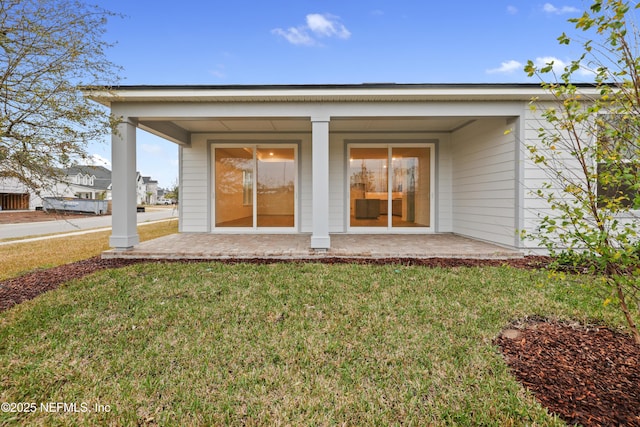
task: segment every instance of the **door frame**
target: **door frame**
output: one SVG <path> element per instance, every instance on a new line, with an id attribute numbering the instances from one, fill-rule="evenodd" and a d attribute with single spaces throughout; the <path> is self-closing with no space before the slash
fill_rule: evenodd
<path id="1" fill-rule="evenodd" d="M 281 142 L 277 142 L 272 140 L 264 141 L 259 141 L 251 140 L 253 141 L 211 142 L 210 157 L 209 161 L 211 173 L 210 183 L 211 187 L 210 210 L 210 218 L 211 224 L 210 229 L 212 233 L 221 234 L 278 234 L 297 233 L 299 229 L 299 199 L 298 195 L 299 187 L 299 144 L 291 141 Z M 254 177 L 252 196 L 253 209 L 252 216 L 254 225 L 250 227 L 216 227 L 216 169 L 215 154 L 217 148 L 248 148 L 252 149 L 253 155 L 252 161 L 253 165 L 252 173 Z M 257 227 L 257 149 L 263 149 L 267 148 L 288 148 L 293 149 L 294 155 L 294 200 L 293 204 L 294 208 L 294 225 L 291 227 Z"/>
<path id="2" fill-rule="evenodd" d="M 427 234 L 435 232 L 436 214 L 435 192 L 436 184 L 436 142 L 418 142 L 415 140 L 404 142 L 401 139 L 395 140 L 368 140 L 352 140 L 346 141 L 345 187 L 346 185 L 345 213 L 346 229 L 348 233 L 355 234 Z M 388 152 L 388 165 L 391 165 L 391 154 L 393 148 L 427 148 L 429 151 L 429 218 L 429 227 L 393 227 L 391 215 L 388 215 L 388 219 L 387 226 L 377 227 L 373 227 L 351 226 L 351 190 L 349 168 L 351 148 L 387 148 Z M 387 204 L 388 202 L 387 212 L 392 212 L 392 167 L 387 166 Z"/>

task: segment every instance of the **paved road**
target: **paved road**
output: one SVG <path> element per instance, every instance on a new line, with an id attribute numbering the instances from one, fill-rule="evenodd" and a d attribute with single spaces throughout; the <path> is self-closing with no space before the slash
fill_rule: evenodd
<path id="1" fill-rule="evenodd" d="M 9 238 L 14 238 L 64 232 L 70 232 L 103 227 L 111 227 L 111 216 L 97 216 L 88 218 L 68 219 L 30 223 L 12 224 L 0 224 L 0 239 Z M 170 209 L 161 209 L 137 214 L 137 222 L 141 223 L 177 217 L 177 211 Z"/>

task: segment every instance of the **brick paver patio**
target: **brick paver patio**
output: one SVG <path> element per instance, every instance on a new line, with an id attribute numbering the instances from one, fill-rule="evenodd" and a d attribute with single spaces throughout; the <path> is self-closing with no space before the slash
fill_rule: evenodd
<path id="1" fill-rule="evenodd" d="M 437 257 L 499 259 L 517 258 L 523 255 L 518 251 L 451 234 L 409 235 L 379 235 L 331 234 L 331 248 L 327 251 L 314 251 L 310 249 L 310 234 L 259 234 L 247 235 L 179 233 L 144 242 L 127 251 L 108 251 L 103 253 L 103 258 L 199 259 L 215 259 L 278 258 L 287 259 L 298 258 L 302 259 L 334 257 L 388 258 L 432 258 Z"/>

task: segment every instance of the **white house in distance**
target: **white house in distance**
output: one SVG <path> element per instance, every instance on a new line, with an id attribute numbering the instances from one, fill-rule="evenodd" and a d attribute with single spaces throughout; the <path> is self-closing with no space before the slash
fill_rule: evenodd
<path id="1" fill-rule="evenodd" d="M 0 179 L 0 207 L 4 210 L 33 210 L 43 206 L 42 197 L 55 197 L 111 200 L 111 171 L 102 166 L 82 165 L 76 165 L 60 171 L 59 181 L 53 181 L 45 188 L 41 188 L 38 194 L 19 182 L 16 178 L 6 179 Z"/>
<path id="2" fill-rule="evenodd" d="M 54 192 L 50 195 L 60 197 L 70 197 L 88 199 L 92 199 L 111 200 L 111 171 L 103 166 L 83 165 L 78 165 L 67 168 L 63 171 L 64 175 L 63 182 L 58 184 L 58 190 Z M 48 191 L 44 191 L 48 197 Z"/>
<path id="3" fill-rule="evenodd" d="M 111 108 L 112 113 L 124 120 L 112 138 L 113 191 L 113 232 L 110 242 L 113 247 L 124 250 L 138 244 L 135 216 L 136 192 L 136 127 L 179 144 L 180 232 L 188 233 L 309 233 L 309 248 L 330 249 L 332 233 L 453 233 L 524 251 L 532 244 L 520 240 L 518 230 L 535 228 L 538 213 L 545 208 L 530 191 L 539 187 L 545 179 L 542 171 L 527 159 L 525 144 L 536 141 L 542 121 L 529 107 L 532 98 L 551 99 L 537 84 L 363 84 L 351 85 L 155 86 L 119 86 L 109 92 L 87 93 L 90 98 Z M 593 88 L 585 85 L 582 90 L 595 95 Z"/>
<path id="4" fill-rule="evenodd" d="M 158 195 L 158 183 L 156 180 L 152 180 L 150 176 L 142 176 L 138 171 L 136 180 L 138 200 L 138 204 L 143 204 L 154 205 L 157 203 Z"/>

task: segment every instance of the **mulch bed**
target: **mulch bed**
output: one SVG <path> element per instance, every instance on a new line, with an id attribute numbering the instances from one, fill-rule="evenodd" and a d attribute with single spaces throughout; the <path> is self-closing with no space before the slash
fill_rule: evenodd
<path id="1" fill-rule="evenodd" d="M 550 411 L 557 414 L 567 423 L 588 426 L 640 426 L 640 347 L 635 345 L 631 336 L 603 327 L 565 324 L 541 319 L 530 319 L 525 322 L 509 327 L 494 341 L 501 349 L 507 363 L 518 381 L 531 391 L 538 401 Z"/>
<path id="2" fill-rule="evenodd" d="M 541 404 L 570 424 L 578 423 L 585 426 L 640 426 L 640 348 L 634 344 L 630 336 L 602 327 L 573 325 L 536 318 L 517 322 L 508 326 L 494 342 L 501 350 L 514 375 L 538 400 Z M 69 280 L 79 278 L 102 269 L 121 267 L 141 262 L 202 262 L 187 260 L 159 261 L 115 259 L 93 258 L 44 270 L 37 270 L 19 277 L 0 282 L 0 312 L 55 288 Z M 541 268 L 548 264 L 549 259 L 545 257 L 527 257 L 522 259 L 502 260 L 454 259 L 449 258 L 417 259 L 365 259 L 331 258 L 288 261 L 293 262 L 305 262 L 389 264 L 420 265 L 428 267 L 456 267 L 508 265 L 519 268 Z M 219 262 L 264 264 L 286 261 L 267 259 L 238 260 L 227 260 Z"/>

